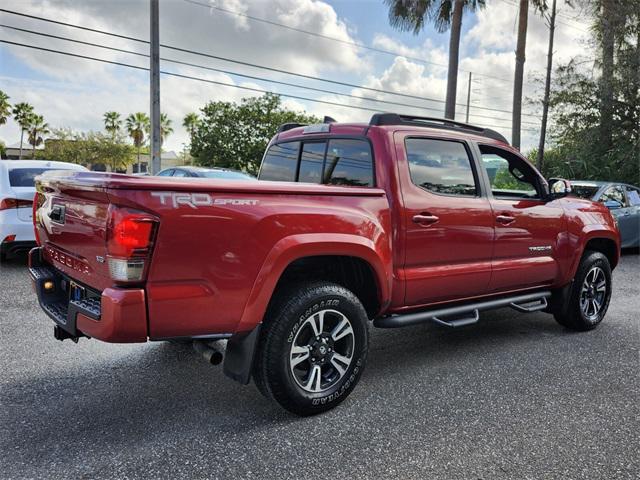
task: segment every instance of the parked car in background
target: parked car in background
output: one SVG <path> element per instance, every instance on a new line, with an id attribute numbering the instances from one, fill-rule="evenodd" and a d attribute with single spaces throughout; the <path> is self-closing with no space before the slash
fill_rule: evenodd
<path id="1" fill-rule="evenodd" d="M 209 168 L 189 166 L 180 166 L 165 169 L 159 172 L 157 176 L 170 177 L 179 177 L 212 178 L 234 180 L 256 180 L 256 178 L 248 174 L 230 169 L 216 168 Z"/>
<path id="2" fill-rule="evenodd" d="M 573 194 L 578 197 L 588 199 L 602 203 L 609 209 L 618 223 L 620 231 L 622 248 L 631 248 L 640 247 L 640 188 L 627 184 L 593 181 L 584 181 L 576 180 L 571 182 Z"/>
<path id="3" fill-rule="evenodd" d="M 36 160 L 0 160 L 0 261 L 3 261 L 19 252 L 28 250 L 36 245 L 32 216 L 33 199 L 35 194 L 35 177 L 48 170 L 78 170 L 87 171 L 85 167 L 71 163 Z"/>

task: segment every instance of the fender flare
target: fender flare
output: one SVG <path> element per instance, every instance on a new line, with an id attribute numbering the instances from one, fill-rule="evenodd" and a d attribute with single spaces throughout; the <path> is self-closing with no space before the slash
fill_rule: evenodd
<path id="1" fill-rule="evenodd" d="M 619 236 L 616 232 L 603 228 L 597 224 L 585 225 L 582 231 L 581 240 L 575 252 L 579 253 L 575 255 L 570 265 L 569 271 L 571 280 L 575 277 L 579 264 L 589 241 L 595 239 L 611 240 L 616 246 L 616 253 L 615 264 L 611 265 L 612 269 L 616 266 L 619 261 L 620 255 L 620 240 Z"/>
<path id="2" fill-rule="evenodd" d="M 350 234 L 333 234 L 316 233 L 312 234 L 298 234 L 285 237 L 278 241 L 267 255 L 257 276 L 237 327 L 236 332 L 248 332 L 261 322 L 280 278 L 287 267 L 293 262 L 302 258 L 316 256 L 348 256 L 360 258 L 371 266 L 377 283 L 380 305 L 386 305 L 390 299 L 392 278 L 391 265 L 391 251 L 389 245 L 384 245 L 382 249 L 369 239 L 361 236 Z"/>

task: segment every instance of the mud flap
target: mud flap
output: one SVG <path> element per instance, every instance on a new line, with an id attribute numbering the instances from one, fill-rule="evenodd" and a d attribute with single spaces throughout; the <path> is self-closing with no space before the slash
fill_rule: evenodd
<path id="1" fill-rule="evenodd" d="M 223 367 L 224 374 L 234 380 L 244 385 L 249 383 L 251 376 L 255 351 L 261 328 L 261 324 L 258 324 L 250 333 L 241 335 L 233 335 L 227 342 L 224 362 Z"/>

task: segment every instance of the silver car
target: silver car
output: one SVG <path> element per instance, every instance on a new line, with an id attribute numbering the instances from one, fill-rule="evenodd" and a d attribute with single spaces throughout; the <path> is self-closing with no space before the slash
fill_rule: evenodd
<path id="1" fill-rule="evenodd" d="M 618 222 L 621 236 L 621 248 L 635 248 L 640 247 L 640 188 L 626 184 L 608 182 L 571 180 L 572 193 L 579 197 L 603 203 L 611 212 Z"/>

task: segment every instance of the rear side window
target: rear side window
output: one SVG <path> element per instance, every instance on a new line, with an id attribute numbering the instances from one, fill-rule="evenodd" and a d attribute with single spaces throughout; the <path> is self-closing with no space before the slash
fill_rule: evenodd
<path id="1" fill-rule="evenodd" d="M 374 186 L 374 170 L 372 153 L 368 141 L 356 139 L 329 139 L 331 140 L 300 142 L 290 142 L 272 145 L 267 152 L 262 163 L 259 179 L 264 180 L 296 181 L 301 182 L 351 186 Z"/>
<path id="2" fill-rule="evenodd" d="M 405 144 L 411 179 L 415 185 L 436 193 L 444 194 L 465 195 L 474 196 L 478 193 L 470 158 L 465 146 L 460 142 L 419 138 L 407 138 Z"/>
<path id="3" fill-rule="evenodd" d="M 50 169 L 44 168 L 20 168 L 18 169 L 13 169 L 9 171 L 9 180 L 10 186 L 15 187 L 35 187 L 35 177 Z"/>
<path id="4" fill-rule="evenodd" d="M 324 174 L 325 183 L 335 185 L 362 186 L 373 186 L 373 169 L 372 158 L 369 144 L 363 140 L 343 139 L 329 140 L 326 158 Z"/>
<path id="5" fill-rule="evenodd" d="M 295 181 L 296 177 L 298 157 L 300 142 L 289 142 L 272 145 L 267 152 L 263 161 L 260 173 L 260 180 L 281 181 Z"/>

